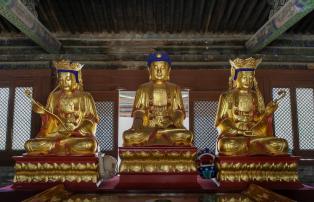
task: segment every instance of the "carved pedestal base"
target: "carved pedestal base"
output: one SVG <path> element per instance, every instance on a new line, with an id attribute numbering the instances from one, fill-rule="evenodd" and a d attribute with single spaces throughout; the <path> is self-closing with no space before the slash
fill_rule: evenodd
<path id="1" fill-rule="evenodd" d="M 196 173 L 197 170 L 195 161 L 196 155 L 196 148 L 192 147 L 120 147 L 119 150 L 119 155 L 121 159 L 120 169 L 119 167 L 120 174 L 145 174 L 149 173 L 158 174 L 167 174 L 192 173 Z"/>
<path id="2" fill-rule="evenodd" d="M 244 187 L 251 183 L 255 183 L 270 188 L 274 188 L 278 187 L 285 188 L 296 188 L 302 186 L 298 178 L 297 170 L 299 157 L 291 156 L 257 156 L 235 157 L 219 156 L 216 160 L 216 164 L 218 171 L 217 178 L 219 182 L 222 187 L 232 187 L 239 186 Z"/>
<path id="3" fill-rule="evenodd" d="M 200 191 L 201 187 L 198 183 L 197 178 L 197 174 L 121 174 L 119 183 L 116 188 L 119 189 L 131 189 L 135 190 L 139 189 L 148 190 L 152 190 L 156 189 L 161 190 L 187 190 L 196 189 Z"/>
<path id="4" fill-rule="evenodd" d="M 178 189 L 191 188 L 200 189 L 200 185 L 197 182 L 197 170 L 195 161 L 196 159 L 196 148 L 192 147 L 123 147 L 118 149 L 121 160 L 120 169 L 120 180 L 117 187 L 120 189 L 174 189 Z"/>
<path id="5" fill-rule="evenodd" d="M 67 189 L 81 190 L 91 189 L 95 189 L 99 178 L 98 169 L 98 158 L 95 156 L 18 156 L 14 157 L 15 163 L 15 169 L 16 171 L 14 179 L 14 189 L 43 189 L 48 188 L 57 184 L 64 183 Z"/>

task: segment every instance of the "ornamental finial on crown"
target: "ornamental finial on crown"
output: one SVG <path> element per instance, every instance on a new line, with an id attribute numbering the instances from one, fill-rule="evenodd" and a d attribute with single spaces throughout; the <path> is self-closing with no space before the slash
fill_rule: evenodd
<path id="1" fill-rule="evenodd" d="M 257 59 L 256 59 L 252 57 L 244 59 L 237 58 L 233 60 L 230 59 L 229 61 L 231 65 L 231 76 L 232 80 L 236 80 L 240 72 L 252 72 L 254 73 L 257 67 L 261 62 L 262 60 L 261 58 Z"/>
<path id="2" fill-rule="evenodd" d="M 252 57 L 244 59 L 237 58 L 233 60 L 230 59 L 229 61 L 232 67 L 236 69 L 245 68 L 251 68 L 256 69 L 259 64 L 260 64 L 262 60 L 261 58 L 257 59 L 256 59 Z"/>
<path id="3" fill-rule="evenodd" d="M 78 71 L 76 72 L 81 71 L 81 70 L 84 65 L 83 65 L 79 63 L 74 63 L 73 61 L 73 63 L 69 60 L 64 59 L 57 61 L 53 61 L 53 66 L 58 70 L 63 70 L 76 71 Z"/>

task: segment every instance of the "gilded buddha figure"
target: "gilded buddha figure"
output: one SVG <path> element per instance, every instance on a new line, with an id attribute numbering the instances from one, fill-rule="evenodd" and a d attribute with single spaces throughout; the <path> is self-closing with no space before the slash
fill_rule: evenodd
<path id="1" fill-rule="evenodd" d="M 170 70 L 171 60 L 166 52 L 156 52 L 149 55 L 147 62 L 149 69 L 150 81 L 141 85 L 137 90 L 132 112 L 133 122 L 132 128 L 131 128 L 123 133 L 123 146 L 151 146 L 155 145 L 174 146 L 192 146 L 193 134 L 183 126 L 183 121 L 185 117 L 185 112 L 180 87 L 175 84 L 169 82 L 170 76 Z"/>
<path id="2" fill-rule="evenodd" d="M 257 81 L 255 77 L 255 70 L 261 61 L 261 59 L 256 59 L 252 58 L 242 59 L 238 58 L 234 60 L 230 60 L 231 68 L 231 75 L 229 79 L 229 90 L 220 96 L 216 118 L 215 125 L 218 129 L 219 133 L 217 144 L 217 149 L 220 155 L 282 155 L 287 154 L 288 146 L 286 139 L 275 137 L 270 126 L 271 124 L 270 120 L 278 105 L 276 100 L 270 102 L 265 106 L 263 97 L 258 87 Z"/>
<path id="3" fill-rule="evenodd" d="M 32 99 L 34 112 L 40 114 L 42 119 L 42 125 L 40 130 L 36 137 L 27 141 L 25 144 L 25 149 L 28 155 L 87 155 L 94 154 L 97 149 L 97 143 L 95 138 L 95 134 L 98 121 L 94 100 L 91 95 L 83 90 L 83 84 L 81 72 L 82 65 L 78 63 L 72 63 L 67 60 L 62 60 L 54 63 L 54 65 L 57 70 L 58 76 L 58 85 L 49 95 L 46 107 Z M 29 98 L 32 95 L 28 94 Z"/>

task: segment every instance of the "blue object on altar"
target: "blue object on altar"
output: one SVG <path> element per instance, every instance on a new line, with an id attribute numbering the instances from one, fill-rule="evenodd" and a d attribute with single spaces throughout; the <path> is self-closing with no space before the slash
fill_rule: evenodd
<path id="1" fill-rule="evenodd" d="M 202 178 L 207 179 L 215 178 L 216 176 L 215 159 L 215 155 L 212 154 L 208 148 L 201 150 L 198 153 L 197 161 L 198 165 L 198 170 L 199 174 Z"/>

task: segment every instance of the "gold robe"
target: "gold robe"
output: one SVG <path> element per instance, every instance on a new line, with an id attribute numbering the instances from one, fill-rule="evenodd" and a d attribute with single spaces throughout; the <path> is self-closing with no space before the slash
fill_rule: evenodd
<path id="1" fill-rule="evenodd" d="M 227 91 L 220 96 L 218 109 L 216 117 L 215 125 L 219 130 L 219 135 L 217 143 L 217 149 L 220 155 L 255 155 L 259 154 L 272 155 L 276 155 L 287 154 L 288 145 L 285 139 L 275 137 L 272 131 L 271 122 L 272 118 L 272 114 L 267 116 L 265 114 L 265 106 L 263 98 L 258 92 L 252 90 L 247 93 L 241 93 L 241 91 L 237 89 Z"/>
<path id="2" fill-rule="evenodd" d="M 86 155 L 95 153 L 97 148 L 97 143 L 95 138 L 95 134 L 98 121 L 98 117 L 97 115 L 94 101 L 91 95 L 87 92 L 77 90 L 68 96 L 61 91 L 54 92 L 49 95 L 46 107 L 47 110 L 53 114 L 57 115 L 63 123 L 62 123 L 49 113 L 43 112 L 45 113 L 40 112 L 42 120 L 42 126 L 39 133 L 37 134 L 36 138 L 28 140 L 25 144 L 25 149 L 28 154 L 33 155 L 43 154 L 48 155 Z M 36 108 L 33 109 L 36 113 Z"/>
<path id="3" fill-rule="evenodd" d="M 124 132 L 123 136 L 124 140 L 124 146 L 141 146 L 162 145 L 166 145 L 170 146 L 174 145 L 191 146 L 194 135 L 183 126 L 183 122 L 185 115 L 184 107 L 180 87 L 168 81 L 161 85 L 156 85 L 152 82 L 147 82 L 149 83 L 142 84 L 137 91 L 133 107 L 132 118 L 137 111 L 143 112 L 143 128 L 137 130 L 132 128 Z M 182 117 L 176 117 L 176 113 L 181 113 Z"/>

